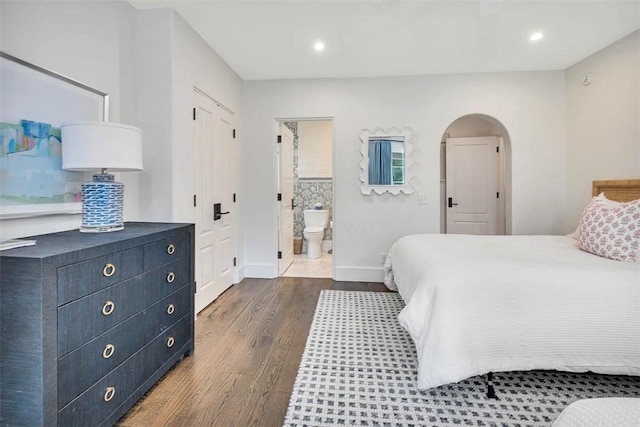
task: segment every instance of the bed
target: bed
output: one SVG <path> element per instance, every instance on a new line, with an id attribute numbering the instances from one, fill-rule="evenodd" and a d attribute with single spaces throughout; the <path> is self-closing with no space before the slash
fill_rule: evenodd
<path id="1" fill-rule="evenodd" d="M 385 283 L 392 289 L 398 290 L 406 304 L 398 319 L 415 341 L 418 358 L 418 388 L 425 389 L 492 372 L 543 369 L 611 374 L 640 375 L 640 262 L 626 262 L 609 259 L 579 250 L 573 236 L 489 236 L 422 234 L 402 237 L 390 249 L 385 266 Z M 611 198 L 623 202 L 640 199 L 640 180 L 594 181 L 594 196 L 604 192 Z"/>
<path id="2" fill-rule="evenodd" d="M 640 424 L 640 398 L 594 398 L 592 399 L 585 399 L 576 401 L 563 410 L 561 414 L 554 420 L 552 427 L 600 427 L 604 426 L 627 427 L 638 427 Z"/>

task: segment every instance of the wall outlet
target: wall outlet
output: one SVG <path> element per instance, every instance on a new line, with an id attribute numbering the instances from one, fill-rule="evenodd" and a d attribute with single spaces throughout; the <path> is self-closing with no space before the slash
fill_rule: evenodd
<path id="1" fill-rule="evenodd" d="M 427 205 L 428 203 L 428 195 L 424 194 L 419 194 L 418 197 L 418 204 L 423 205 Z"/>

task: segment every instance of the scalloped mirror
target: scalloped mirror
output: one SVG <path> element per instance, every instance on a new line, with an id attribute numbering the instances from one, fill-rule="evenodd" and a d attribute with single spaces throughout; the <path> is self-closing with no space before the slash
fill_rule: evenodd
<path id="1" fill-rule="evenodd" d="M 369 195 L 372 191 L 378 194 L 382 194 L 386 192 L 396 195 L 401 193 L 410 194 L 414 191 L 412 184 L 413 174 L 411 168 L 413 147 L 412 141 L 413 130 L 407 127 L 399 128 L 393 127 L 388 129 L 377 128 L 373 130 L 364 129 L 360 135 L 361 145 L 361 157 L 360 166 L 361 190 L 362 194 Z"/>

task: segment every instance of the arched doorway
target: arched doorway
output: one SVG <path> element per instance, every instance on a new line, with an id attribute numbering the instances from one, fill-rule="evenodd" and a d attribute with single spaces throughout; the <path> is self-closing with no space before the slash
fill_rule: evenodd
<path id="1" fill-rule="evenodd" d="M 509 135 L 503 124 L 493 117 L 482 114 L 469 114 L 454 120 L 444 131 L 441 140 L 441 233 L 490 234 L 511 234 L 511 143 Z"/>

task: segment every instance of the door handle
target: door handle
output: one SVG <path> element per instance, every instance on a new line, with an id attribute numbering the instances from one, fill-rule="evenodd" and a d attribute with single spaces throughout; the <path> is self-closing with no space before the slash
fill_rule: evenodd
<path id="1" fill-rule="evenodd" d="M 453 203 L 453 199 L 454 198 L 450 197 L 448 199 L 448 207 L 451 208 L 458 205 L 458 203 Z"/>
<path id="2" fill-rule="evenodd" d="M 214 221 L 221 219 L 221 216 L 224 215 L 231 213 L 229 211 L 225 212 L 221 212 L 221 203 L 215 203 L 214 206 L 214 210 L 213 217 Z"/>

